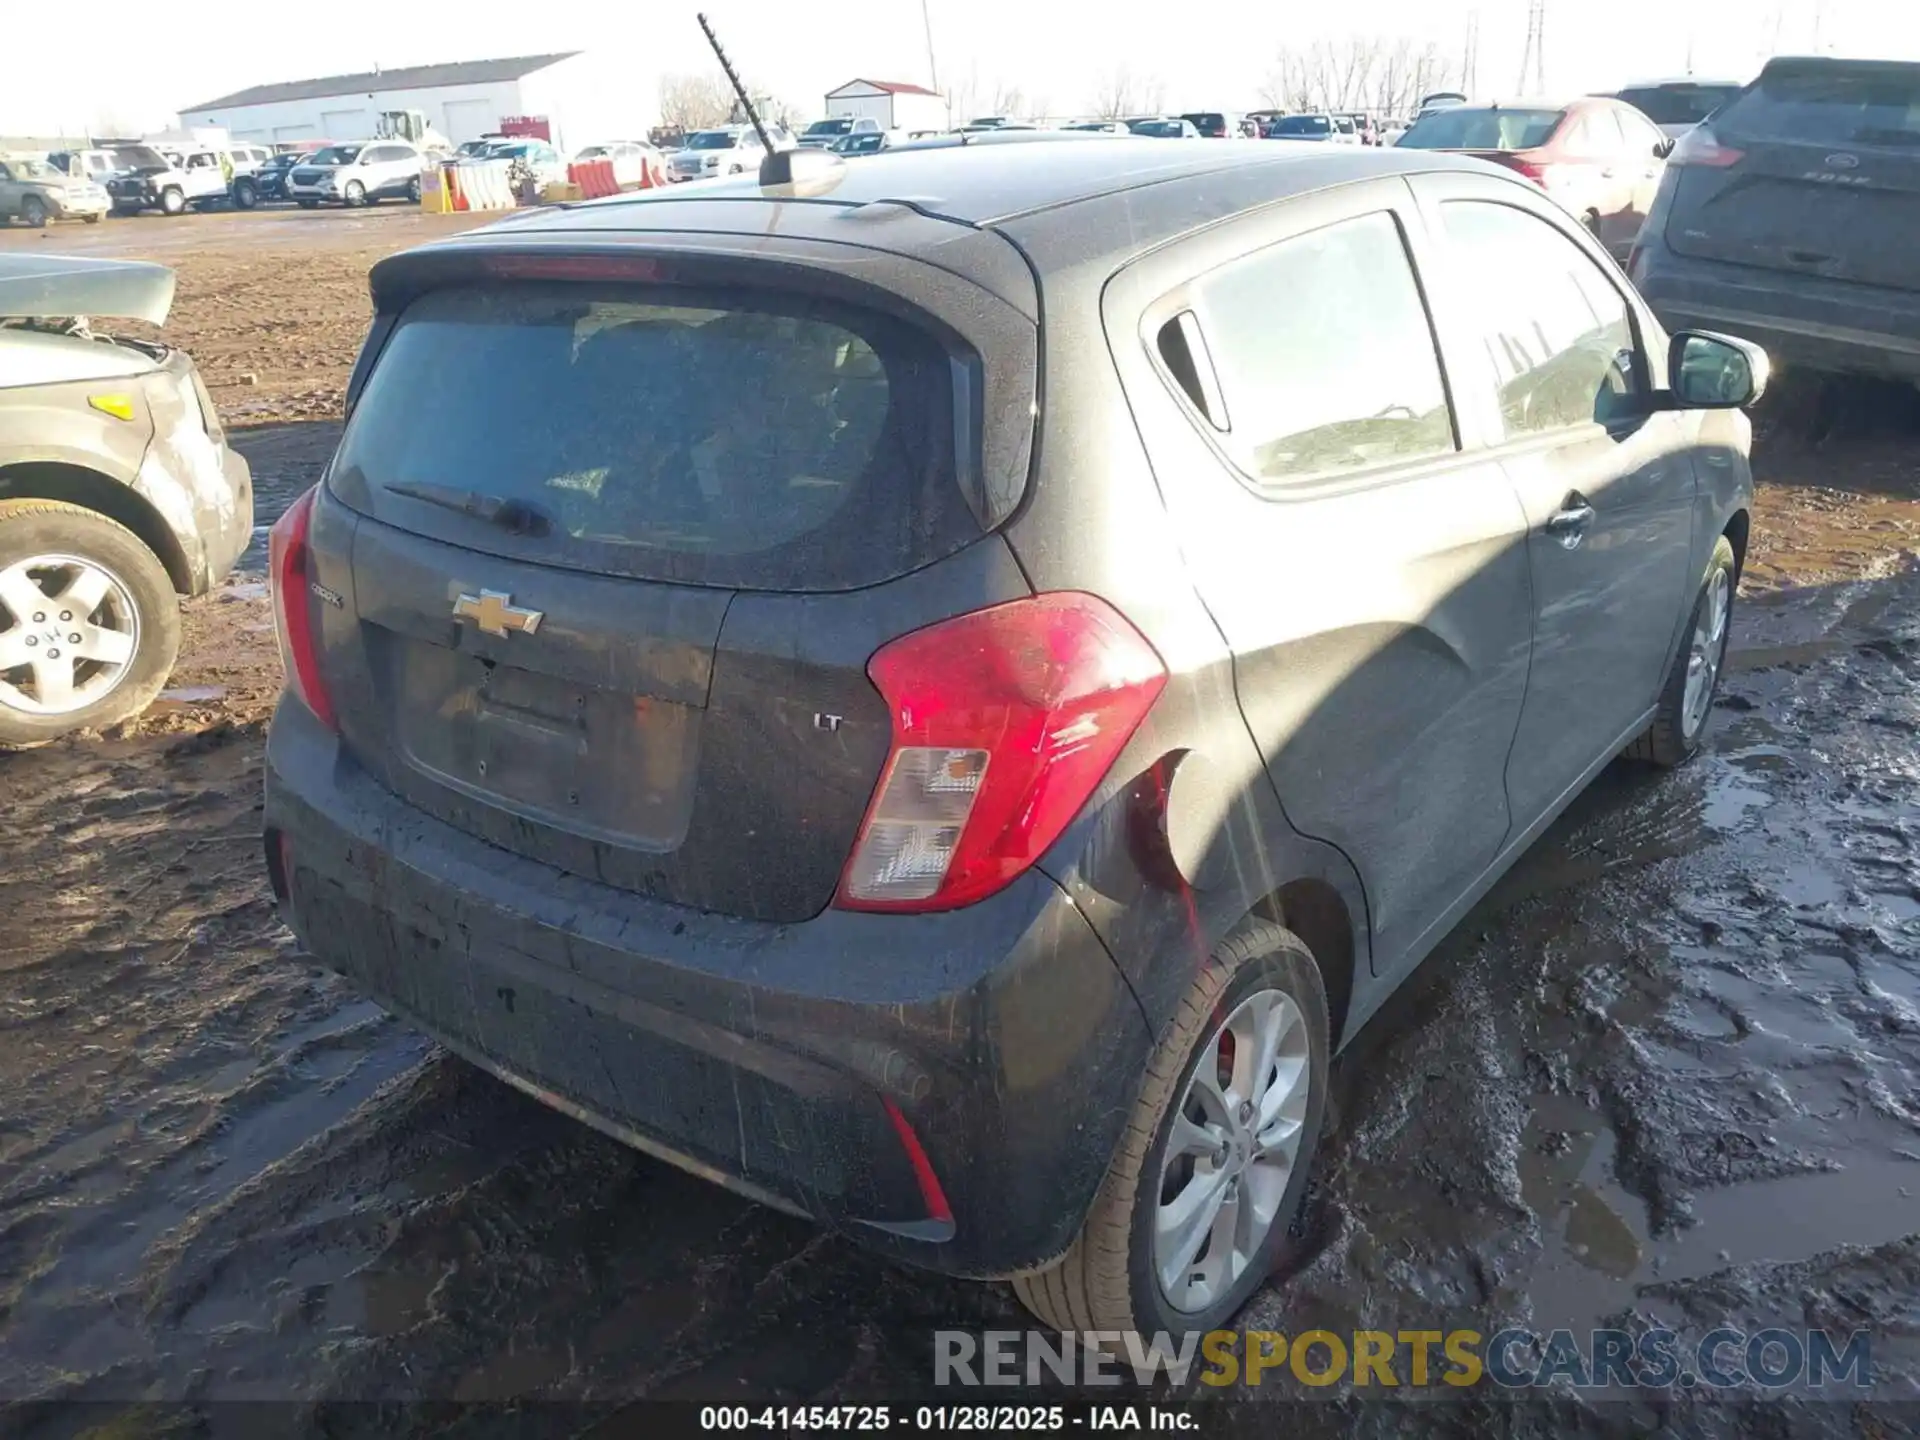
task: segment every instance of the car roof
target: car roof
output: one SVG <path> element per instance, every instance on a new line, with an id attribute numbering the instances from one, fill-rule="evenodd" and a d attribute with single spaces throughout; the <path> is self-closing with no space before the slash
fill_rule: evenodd
<path id="1" fill-rule="evenodd" d="M 1324 147 L 1279 145 L 1255 140 L 1198 141 L 1187 144 L 1085 132 L 1031 132 L 995 138 L 946 136 L 894 147 L 859 165 L 836 173 L 830 186 L 801 199 L 764 191 L 753 177 L 682 187 L 640 191 L 518 216 L 511 226 L 516 233 L 575 230 L 590 216 L 595 230 L 672 228 L 672 206 L 727 201 L 848 208 L 893 204 L 968 226 L 989 227 L 1044 212 L 1063 212 L 1081 201 L 1138 191 L 1141 205 L 1164 207 L 1173 223 L 1192 213 L 1191 188 L 1178 183 L 1231 171 L 1270 175 L 1270 200 L 1372 176 L 1461 168 L 1459 158 L 1420 151 L 1362 147 L 1331 154 Z M 968 153 L 991 147 L 992 156 Z M 1116 246 L 1134 242 L 1116 236 Z"/>

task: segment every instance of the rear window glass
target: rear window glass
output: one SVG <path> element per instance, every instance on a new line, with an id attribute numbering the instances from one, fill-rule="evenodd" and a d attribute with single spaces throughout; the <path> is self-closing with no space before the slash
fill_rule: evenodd
<path id="1" fill-rule="evenodd" d="M 332 484 L 341 497 L 389 522 L 501 554 L 644 578 L 775 589 L 831 589 L 878 582 L 957 549 L 980 534 L 954 471 L 955 385 L 950 357 L 929 335 L 902 321 L 867 310 L 796 299 L 745 309 L 739 289 L 720 294 L 679 289 L 527 283 L 430 292 L 404 310 L 359 399 L 336 456 Z M 390 489 L 395 485 L 510 502 L 535 523 L 504 528 Z"/>
<path id="2" fill-rule="evenodd" d="M 1491 109 L 1458 107 L 1434 112 L 1414 122 L 1397 143 L 1402 147 L 1459 150 L 1514 151 L 1534 148 L 1546 144 L 1566 112 L 1557 110 Z"/>
<path id="3" fill-rule="evenodd" d="M 1324 135 L 1332 132 L 1332 123 L 1329 117 L 1323 116 L 1284 116 L 1273 125 L 1273 131 L 1276 135 L 1285 136 L 1308 135 Z"/>
<path id="4" fill-rule="evenodd" d="M 1763 76 L 1755 86 L 1726 108 L 1719 121 L 1732 133 L 1755 139 L 1801 140 L 1822 143 L 1920 147 L 1920 66 L 1891 70 L 1789 72 Z"/>
<path id="5" fill-rule="evenodd" d="M 1740 93 L 1739 86 L 1671 85 L 1630 89 L 1619 92 L 1617 98 L 1637 109 L 1657 125 L 1690 125 L 1699 123 L 1720 106 Z"/>

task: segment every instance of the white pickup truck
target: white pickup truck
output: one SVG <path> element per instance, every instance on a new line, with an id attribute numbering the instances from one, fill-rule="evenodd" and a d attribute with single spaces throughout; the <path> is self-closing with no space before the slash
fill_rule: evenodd
<path id="1" fill-rule="evenodd" d="M 205 210 L 224 204 L 228 198 L 231 166 L 218 149 L 211 147 L 160 148 L 142 144 L 115 148 L 120 167 L 106 185 L 115 214 L 133 214 L 153 208 L 167 215 L 182 215 L 189 207 Z"/>

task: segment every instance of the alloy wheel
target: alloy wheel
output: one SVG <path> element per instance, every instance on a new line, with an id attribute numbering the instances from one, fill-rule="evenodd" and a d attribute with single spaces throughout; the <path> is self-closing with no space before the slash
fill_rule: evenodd
<path id="1" fill-rule="evenodd" d="M 29 557 L 0 571 L 0 683 L 0 702 L 27 714 L 58 716 L 85 710 L 109 695 L 129 674 L 140 645 L 140 616 L 126 582 L 96 562 L 71 555 L 48 554 Z"/>
<path id="2" fill-rule="evenodd" d="M 1193 1314 L 1216 1304 L 1240 1278 L 1264 1246 L 1294 1174 L 1312 1087 L 1308 1028 L 1299 1005 L 1286 993 L 1268 988 L 1249 995 L 1228 1015 L 1204 1046 L 1175 1113 L 1166 1144 L 1153 1223 L 1152 1266 L 1164 1295 L 1174 1310 Z"/>
<path id="3" fill-rule="evenodd" d="M 1716 568 L 1709 580 L 1691 636 L 1682 709 L 1683 732 L 1689 740 L 1699 732 L 1710 708 L 1723 659 L 1731 596 L 1731 580 L 1727 569 Z"/>

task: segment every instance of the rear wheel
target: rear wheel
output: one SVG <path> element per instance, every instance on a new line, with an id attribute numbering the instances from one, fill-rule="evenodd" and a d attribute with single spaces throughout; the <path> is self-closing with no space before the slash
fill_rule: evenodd
<path id="1" fill-rule="evenodd" d="M 157 557 L 132 532 L 94 512 L 60 502 L 23 500 L 0 502 L 0 748 L 36 746 L 78 729 L 107 727 L 142 712 L 166 682 L 181 644 L 179 606 L 169 579 Z"/>
<path id="2" fill-rule="evenodd" d="M 1654 721 L 1625 753 L 1670 769 L 1686 761 L 1698 751 L 1713 704 L 1728 645 L 1737 566 L 1731 543 L 1724 535 L 1718 539 L 1696 598 L 1684 641 L 1663 687 Z"/>
<path id="3" fill-rule="evenodd" d="M 300 198 L 296 201 L 300 208 L 311 210 L 317 208 L 319 203 L 317 199 Z"/>
<path id="4" fill-rule="evenodd" d="M 37 195 L 28 195 L 22 200 L 20 210 L 21 217 L 28 226 L 34 228 L 43 228 L 48 223 L 49 212 L 45 202 Z"/>
<path id="5" fill-rule="evenodd" d="M 96 213 L 87 215 L 83 217 L 84 223 L 91 225 L 100 223 L 103 217 L 101 214 Z"/>
<path id="6" fill-rule="evenodd" d="M 406 194 L 407 200 L 411 203 L 417 204 L 421 202 L 422 187 L 420 178 L 416 175 L 408 183 Z"/>
<path id="7" fill-rule="evenodd" d="M 160 195 L 160 208 L 166 215 L 177 216 L 185 212 L 186 200 L 183 192 L 179 187 L 169 186 Z"/>
<path id="8" fill-rule="evenodd" d="M 1324 1118 L 1330 1048 L 1324 985 L 1305 943 L 1280 925 L 1252 921 L 1223 941 L 1194 983 L 1149 1063 L 1129 1124 L 1079 1234 L 1060 1260 L 1012 1282 L 1021 1300 L 1040 1319 L 1062 1331 L 1102 1330 L 1185 1333 L 1217 1329 L 1238 1311 L 1286 1255 Z"/>

